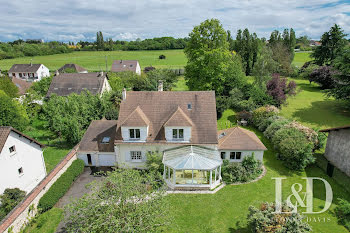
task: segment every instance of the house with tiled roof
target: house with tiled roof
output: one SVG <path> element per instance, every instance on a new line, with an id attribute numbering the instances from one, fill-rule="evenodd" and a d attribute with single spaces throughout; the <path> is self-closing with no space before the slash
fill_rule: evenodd
<path id="1" fill-rule="evenodd" d="M 34 64 L 30 63 L 28 64 L 14 64 L 10 69 L 8 72 L 8 76 L 10 77 L 12 81 L 19 89 L 20 96 L 26 93 L 33 83 L 33 82 L 40 81 L 42 78 L 50 76 L 49 69 L 45 66 L 42 64 Z"/>
<path id="2" fill-rule="evenodd" d="M 112 65 L 111 72 L 120 72 L 131 71 L 139 75 L 141 75 L 141 68 L 139 63 L 138 60 L 115 60 Z"/>
<path id="3" fill-rule="evenodd" d="M 77 156 L 85 161 L 86 166 L 113 166 L 127 168 L 146 169 L 147 154 L 157 152 L 163 157 L 164 173 L 164 179 L 171 189 L 213 189 L 221 183 L 221 166 L 224 159 L 234 162 L 241 162 L 245 156 L 254 154 L 258 160 L 262 160 L 266 148 L 253 132 L 237 127 L 217 132 L 216 100 L 214 91 L 185 91 L 181 92 L 169 91 L 163 91 L 161 84 L 157 91 L 123 91 L 118 120 L 114 121 L 101 120 L 92 122 L 81 142 Z M 101 151 L 101 145 L 108 145 L 109 151 Z"/>
<path id="4" fill-rule="evenodd" d="M 0 194 L 2 194 L 6 188 L 18 188 L 27 192 L 27 194 L 33 190 L 46 175 L 46 169 L 43 154 L 43 145 L 37 141 L 27 136 L 21 132 L 11 127 L 4 126 L 0 126 L 0 177 L 2 177 L 0 184 Z"/>
<path id="5" fill-rule="evenodd" d="M 85 73 L 62 73 L 56 72 L 56 74 L 53 78 L 48 91 L 47 98 L 54 94 L 61 96 L 67 96 L 73 93 L 79 94 L 84 91 L 88 91 L 94 95 L 101 95 L 105 92 L 107 92 L 111 90 L 106 73 L 101 72 Z"/>
<path id="6" fill-rule="evenodd" d="M 59 73 L 88 73 L 88 70 L 76 64 L 70 63 L 68 64 L 66 64 L 60 68 L 58 70 Z"/>

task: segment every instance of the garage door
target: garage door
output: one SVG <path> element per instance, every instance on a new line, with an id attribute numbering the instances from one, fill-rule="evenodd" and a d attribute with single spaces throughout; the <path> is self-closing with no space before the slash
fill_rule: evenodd
<path id="1" fill-rule="evenodd" d="M 116 160 L 115 155 L 113 154 L 100 154 L 99 157 L 99 166 L 115 166 Z"/>

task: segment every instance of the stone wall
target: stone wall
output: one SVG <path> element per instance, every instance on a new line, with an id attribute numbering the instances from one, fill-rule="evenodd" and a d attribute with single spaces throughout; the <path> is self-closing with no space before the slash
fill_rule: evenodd
<path id="1" fill-rule="evenodd" d="M 67 169 L 77 157 L 76 155 L 78 148 L 77 144 L 66 156 L 46 177 L 26 196 L 24 200 L 13 209 L 1 222 L 0 228 L 0 232 L 19 232 L 37 213 L 37 207 L 38 203 L 41 198 L 49 189 L 55 182 Z"/>
<path id="2" fill-rule="evenodd" d="M 333 165 L 343 172 L 349 176 L 350 176 L 350 129 L 340 129 L 338 130 L 333 130 L 329 132 L 325 154 L 325 156 L 330 163 Z"/>

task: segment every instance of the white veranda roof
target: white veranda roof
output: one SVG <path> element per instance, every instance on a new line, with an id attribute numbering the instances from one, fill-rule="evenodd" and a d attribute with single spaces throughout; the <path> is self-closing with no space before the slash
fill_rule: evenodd
<path id="1" fill-rule="evenodd" d="M 212 149 L 196 146 L 186 146 L 172 149 L 164 151 L 163 164 L 176 170 L 210 170 L 214 169 L 222 164 L 222 159 L 221 159 L 218 151 Z"/>

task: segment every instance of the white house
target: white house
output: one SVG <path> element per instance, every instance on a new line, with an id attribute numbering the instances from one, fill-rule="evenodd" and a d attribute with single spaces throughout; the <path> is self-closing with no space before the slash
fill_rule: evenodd
<path id="1" fill-rule="evenodd" d="M 118 121 L 93 121 L 85 134 L 78 152 L 78 157 L 84 160 L 87 166 L 112 166 L 141 169 L 145 168 L 148 153 L 156 151 L 163 155 L 164 173 L 164 178 L 170 188 L 175 189 L 197 188 L 202 189 L 212 189 L 221 183 L 221 166 L 224 158 L 234 162 L 241 162 L 244 157 L 253 153 L 257 159 L 262 160 L 265 147 L 253 132 L 238 127 L 217 132 L 217 122 L 215 93 L 211 91 L 187 91 L 183 92 L 163 91 L 161 85 L 158 91 L 123 91 L 123 99 L 120 108 Z"/>
<path id="2" fill-rule="evenodd" d="M 10 69 L 8 72 L 8 76 L 11 78 L 18 78 L 23 80 L 32 82 L 39 81 L 44 77 L 48 77 L 50 76 L 49 69 L 45 66 L 42 64 L 35 64 L 29 63 L 31 64 L 14 64 Z"/>
<path id="3" fill-rule="evenodd" d="M 27 192 L 28 194 L 46 175 L 46 169 L 42 149 L 44 146 L 35 140 L 25 135 L 19 131 L 11 127 L 0 126 L 0 175 L 1 179 L 0 186 L 0 194 L 2 194 L 6 188 L 18 188 Z"/>
<path id="4" fill-rule="evenodd" d="M 141 75 L 141 68 L 139 64 L 138 60 L 115 60 L 112 65 L 111 72 L 119 72 L 130 71 L 134 72 L 139 75 Z"/>

